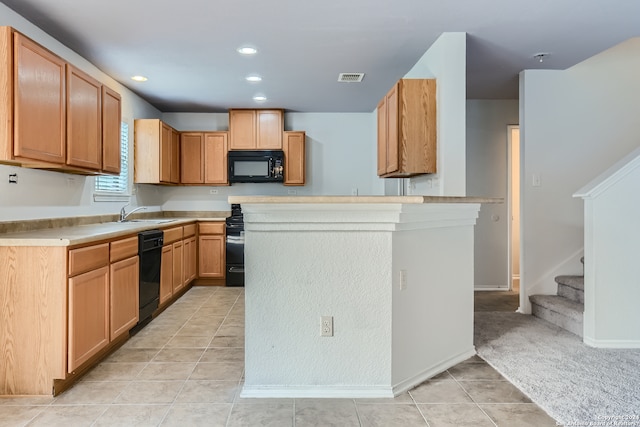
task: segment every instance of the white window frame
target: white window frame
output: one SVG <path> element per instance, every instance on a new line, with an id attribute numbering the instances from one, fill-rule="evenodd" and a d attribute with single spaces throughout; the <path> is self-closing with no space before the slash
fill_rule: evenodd
<path id="1" fill-rule="evenodd" d="M 123 120 L 121 123 L 121 172 L 119 176 L 105 175 L 95 177 L 93 197 L 95 202 L 129 202 L 131 195 L 131 173 L 132 169 L 130 144 L 131 138 L 131 127 L 128 121 Z M 100 189 L 99 184 L 100 180 L 108 181 L 116 179 L 125 181 L 124 188 L 114 191 Z"/>

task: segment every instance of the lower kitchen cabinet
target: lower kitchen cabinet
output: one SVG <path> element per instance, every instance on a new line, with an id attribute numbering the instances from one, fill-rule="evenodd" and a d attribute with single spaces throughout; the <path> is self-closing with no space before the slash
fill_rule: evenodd
<path id="1" fill-rule="evenodd" d="M 183 284 L 186 285 L 194 279 L 196 278 L 197 270 L 197 247 L 196 249 L 197 241 L 194 235 L 190 237 L 185 238 L 183 242 Z"/>
<path id="2" fill-rule="evenodd" d="M 183 242 L 181 239 L 180 241 L 173 243 L 173 272 L 172 276 L 173 278 L 172 283 L 173 293 L 175 294 L 182 289 L 184 285 L 183 278 Z"/>
<path id="3" fill-rule="evenodd" d="M 0 246 L 0 275 L 3 279 L 0 288 L 0 351 L 3 357 L 0 367 L 0 395 L 56 395 L 68 387 L 103 357 L 127 339 L 129 330 L 138 323 L 139 287 L 138 233 L 73 247 L 57 246 Z M 197 275 L 198 240 L 195 221 L 183 227 L 171 227 L 165 230 L 166 244 L 163 248 L 160 294 L 163 308 L 175 300 L 174 288 L 180 294 Z M 202 264 L 204 273 L 217 277 L 224 276 L 224 222 L 205 222 L 204 251 L 207 261 Z"/>
<path id="4" fill-rule="evenodd" d="M 198 257 L 198 276 L 201 278 L 225 278 L 225 223 L 219 222 L 205 222 L 199 224 Z"/>
<path id="5" fill-rule="evenodd" d="M 111 264 L 110 269 L 110 339 L 113 340 L 119 336 L 129 331 L 132 327 L 136 325 L 139 319 L 139 258 L 137 255 Z"/>
<path id="6" fill-rule="evenodd" d="M 196 246 L 196 224 L 188 224 L 183 227 L 173 227 L 164 230 L 164 244 L 162 252 L 160 283 L 160 298 L 159 302 L 160 306 L 164 305 L 173 299 L 171 298 L 185 288 L 196 276 L 197 249 Z"/>
<path id="7" fill-rule="evenodd" d="M 69 278 L 68 363 L 68 372 L 72 372 L 94 355 L 107 346 L 110 340 L 109 329 L 109 268 L 105 266 L 98 269 Z"/>
<path id="8" fill-rule="evenodd" d="M 160 306 L 169 301 L 173 294 L 173 244 L 162 246 L 161 264 L 160 285 L 160 291 L 159 302 Z"/>

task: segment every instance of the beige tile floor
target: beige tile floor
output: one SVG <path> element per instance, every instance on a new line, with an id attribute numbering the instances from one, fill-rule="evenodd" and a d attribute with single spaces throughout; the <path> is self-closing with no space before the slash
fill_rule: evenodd
<path id="1" fill-rule="evenodd" d="M 519 426 L 556 426 L 555 422 L 516 388 L 480 358 L 473 357 L 394 399 L 244 399 L 239 397 L 242 384 L 244 352 L 244 288 L 194 287 L 119 349 L 97 366 L 73 387 L 55 398 L 0 398 L 0 426 L 182 426 L 324 426 Z"/>

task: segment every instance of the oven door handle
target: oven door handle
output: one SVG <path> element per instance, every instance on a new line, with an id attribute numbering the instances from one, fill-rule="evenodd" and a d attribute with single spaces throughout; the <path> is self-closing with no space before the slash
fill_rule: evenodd
<path id="1" fill-rule="evenodd" d="M 244 273 L 244 268 L 242 267 L 230 267 L 229 270 L 229 272 L 234 273 Z"/>

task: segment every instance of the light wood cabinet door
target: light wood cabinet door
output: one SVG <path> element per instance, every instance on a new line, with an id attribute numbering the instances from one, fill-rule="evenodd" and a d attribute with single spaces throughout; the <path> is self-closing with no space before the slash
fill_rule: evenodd
<path id="1" fill-rule="evenodd" d="M 113 340 L 123 334 L 128 332 L 132 327 L 136 325 L 139 319 L 139 258 L 136 254 L 136 256 L 116 262 L 110 265 L 110 339 Z"/>
<path id="2" fill-rule="evenodd" d="M 109 267 L 107 266 L 70 278 L 68 284 L 69 301 L 68 340 L 68 372 L 72 372 L 90 358 L 108 345 L 109 339 Z"/>
<path id="3" fill-rule="evenodd" d="M 201 278 L 222 278 L 225 274 L 225 235 L 199 235 L 198 248 L 199 252 L 198 259 L 198 276 Z"/>
<path id="4" fill-rule="evenodd" d="M 67 132 L 66 165 L 74 166 L 99 171 L 102 167 L 102 86 L 100 82 L 71 65 L 67 63 L 66 90 L 67 125 Z"/>
<path id="5" fill-rule="evenodd" d="M 161 263 L 160 286 L 159 304 L 161 305 L 168 301 L 173 296 L 173 245 L 171 244 L 162 247 Z"/>
<path id="6" fill-rule="evenodd" d="M 436 79 L 401 79 L 386 95 L 378 107 L 378 175 L 384 177 L 405 177 L 436 172 L 437 160 Z"/>
<path id="7" fill-rule="evenodd" d="M 19 33 L 14 33 L 14 136 L 13 153 L 15 157 L 38 160 L 64 165 L 66 158 L 66 147 L 65 64 L 63 60 Z"/>
<path id="8" fill-rule="evenodd" d="M 203 142 L 204 137 L 202 132 L 182 132 L 180 136 L 181 140 L 181 151 L 180 155 L 181 167 L 181 177 L 180 182 L 184 184 L 201 184 L 205 182 L 204 175 Z"/>
<path id="9" fill-rule="evenodd" d="M 176 184 L 180 183 L 180 137 L 179 133 L 175 129 L 171 129 L 171 161 L 170 182 Z"/>
<path id="10" fill-rule="evenodd" d="M 180 180 L 180 156 L 179 133 L 165 123 L 157 119 L 135 119 L 134 124 L 134 183 L 163 184 L 177 184 Z"/>
<path id="11" fill-rule="evenodd" d="M 227 157 L 228 149 L 228 132 L 208 132 L 204 134 L 204 158 L 203 162 L 204 172 L 204 182 L 210 184 L 228 185 L 228 161 Z"/>
<path id="12" fill-rule="evenodd" d="M 189 263 L 189 273 L 188 280 L 189 282 L 197 278 L 197 240 L 195 236 L 193 236 L 188 239 L 190 244 Z"/>
<path id="13" fill-rule="evenodd" d="M 194 236 L 183 241 L 183 284 L 186 285 L 192 280 L 196 277 L 196 266 L 197 262 L 196 255 L 196 240 Z"/>
<path id="14" fill-rule="evenodd" d="M 102 86 L 102 171 L 107 173 L 117 175 L 121 173 L 121 98 L 119 94 L 105 86 Z"/>
<path id="15" fill-rule="evenodd" d="M 256 110 L 256 144 L 255 148 L 261 150 L 265 149 L 272 150 L 278 150 L 282 149 L 282 134 L 284 126 L 282 110 Z"/>
<path id="16" fill-rule="evenodd" d="M 161 122 L 160 137 L 160 181 L 166 183 L 172 183 L 172 129 L 167 125 Z"/>
<path id="17" fill-rule="evenodd" d="M 300 186 L 305 184 L 305 132 L 301 131 L 289 131 L 284 132 L 283 141 L 283 149 L 285 157 L 284 181 L 284 185 L 296 185 Z"/>
<path id="18" fill-rule="evenodd" d="M 282 134 L 284 126 L 284 115 L 282 110 L 255 110 L 231 109 L 229 112 L 229 150 L 278 150 L 282 149 Z"/>
<path id="19" fill-rule="evenodd" d="M 389 92 L 386 96 L 387 122 L 386 126 L 387 136 L 386 173 L 396 172 L 398 169 L 398 158 L 399 154 L 398 139 L 398 88 L 399 84 L 396 84 Z"/>
<path id="20" fill-rule="evenodd" d="M 377 174 L 380 176 L 386 174 L 387 164 L 387 117 L 386 96 L 378 103 L 377 112 Z"/>
<path id="21" fill-rule="evenodd" d="M 229 110 L 229 149 L 232 150 L 255 149 L 256 145 L 256 117 L 255 110 L 231 109 L 233 110 Z"/>
<path id="22" fill-rule="evenodd" d="M 173 273 L 172 288 L 174 294 L 182 289 L 184 285 L 183 278 L 183 267 L 184 269 L 183 260 L 183 240 L 173 243 Z"/>

